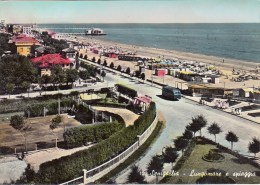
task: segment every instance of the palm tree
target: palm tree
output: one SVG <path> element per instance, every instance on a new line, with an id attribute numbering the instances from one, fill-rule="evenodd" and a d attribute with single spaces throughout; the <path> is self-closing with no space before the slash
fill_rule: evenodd
<path id="1" fill-rule="evenodd" d="M 141 170 L 137 167 L 139 166 L 134 165 L 131 167 L 131 171 L 129 175 L 128 174 L 127 182 L 130 183 L 137 183 L 142 184 L 146 183 L 144 179 L 146 178 L 142 175 L 142 174 Z"/>
<path id="2" fill-rule="evenodd" d="M 236 135 L 237 134 L 235 134 L 231 131 L 229 131 L 226 136 L 226 140 L 231 143 L 231 150 L 233 150 L 233 144 L 234 142 L 238 142 L 239 139 L 238 138 Z"/>
<path id="3" fill-rule="evenodd" d="M 186 148 L 188 144 L 188 140 L 182 137 L 178 137 L 178 138 L 174 140 L 174 144 L 176 149 L 179 151 L 181 150 L 182 152 L 182 154 L 185 148 Z"/>
<path id="4" fill-rule="evenodd" d="M 215 143 L 216 141 L 216 135 L 220 133 L 221 132 L 222 132 L 221 128 L 219 127 L 217 123 L 214 122 L 207 128 L 209 133 L 215 136 Z"/>
<path id="5" fill-rule="evenodd" d="M 170 147 L 166 147 L 164 152 L 163 153 L 163 158 L 165 163 L 171 163 L 173 167 L 173 164 L 176 160 L 178 158 L 178 154 L 175 148 Z"/>
<path id="6" fill-rule="evenodd" d="M 154 156 L 153 156 L 147 167 L 147 171 L 149 175 L 150 173 L 152 176 L 155 172 L 156 178 L 156 184 L 158 181 L 158 175 L 162 172 L 163 168 L 163 161 L 160 156 L 156 155 Z"/>
<path id="7" fill-rule="evenodd" d="M 252 139 L 252 142 L 249 142 L 249 147 L 248 145 L 249 152 L 254 153 L 254 159 L 256 156 L 256 154 L 260 152 L 260 140 L 255 137 Z"/>

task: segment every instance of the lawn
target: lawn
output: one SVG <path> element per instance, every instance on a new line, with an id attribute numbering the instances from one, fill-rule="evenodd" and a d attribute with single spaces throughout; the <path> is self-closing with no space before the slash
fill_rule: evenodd
<path id="1" fill-rule="evenodd" d="M 259 174 L 260 168 L 255 167 L 228 153 L 221 151 L 220 152 L 225 158 L 223 162 L 207 162 L 202 159 L 202 156 L 208 153 L 210 149 L 216 149 L 218 148 L 214 145 L 210 144 L 196 144 L 189 158 L 185 161 L 183 165 L 179 171 L 179 176 L 173 176 L 166 179 L 165 180 L 167 184 L 177 184 L 175 183 L 182 184 L 196 184 L 196 180 L 200 177 L 198 176 L 191 176 L 192 171 L 193 172 L 197 173 L 198 172 L 206 172 L 209 168 L 219 169 L 223 170 L 229 173 L 229 177 L 236 181 L 236 183 L 243 184 L 259 184 L 260 180 Z M 257 176 L 251 177 L 237 177 L 233 176 L 233 173 L 240 172 L 238 173 L 245 172 L 255 172 L 258 171 Z"/>
<path id="2" fill-rule="evenodd" d="M 76 126 L 81 124 L 73 118 L 68 118 L 68 116 L 67 115 L 63 115 L 63 123 L 61 123 L 60 127 L 59 127 L 52 132 L 50 128 L 51 121 L 54 116 L 50 116 L 34 118 L 30 118 L 30 124 L 29 124 L 31 128 L 29 132 L 28 131 L 27 141 L 29 150 L 36 149 L 36 144 L 38 145 L 38 149 L 42 147 L 43 148 L 54 147 L 55 145 L 55 138 L 58 137 L 58 142 L 63 141 L 63 136 L 64 128 L 67 127 Z M 11 127 L 9 121 L 1 121 L 0 124 L 0 152 L 1 150 L 0 154 L 7 153 L 14 153 L 14 148 L 17 148 L 17 152 L 20 152 L 24 147 L 24 139 L 20 132 Z"/>

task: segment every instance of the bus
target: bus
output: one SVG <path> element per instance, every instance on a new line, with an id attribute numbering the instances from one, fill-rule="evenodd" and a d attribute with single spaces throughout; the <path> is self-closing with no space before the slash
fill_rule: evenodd
<path id="1" fill-rule="evenodd" d="M 181 93 L 179 89 L 169 86 L 164 86 L 162 89 L 162 96 L 170 99 L 177 100 L 181 99 Z"/>

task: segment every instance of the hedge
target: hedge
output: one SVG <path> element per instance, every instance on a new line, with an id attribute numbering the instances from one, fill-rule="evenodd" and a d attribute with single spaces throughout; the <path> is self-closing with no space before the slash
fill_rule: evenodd
<path id="1" fill-rule="evenodd" d="M 138 96 L 137 91 L 124 85 L 120 84 L 118 84 L 114 85 L 118 88 L 117 89 L 118 92 L 130 97 L 133 98 Z"/>
<path id="2" fill-rule="evenodd" d="M 46 113 L 46 115 L 50 115 L 57 114 L 58 112 L 58 101 L 56 100 L 52 100 L 45 102 L 41 102 L 33 104 L 32 104 L 26 107 L 26 108 L 24 111 L 26 118 L 28 115 L 28 110 L 30 113 L 30 117 L 37 117 L 44 116 L 44 107 L 48 110 Z M 74 103 L 75 102 L 71 99 L 69 99 L 65 98 L 67 99 L 62 99 L 60 100 L 60 104 L 61 108 L 65 108 L 65 110 L 62 110 L 66 112 L 66 108 L 68 111 L 72 106 Z"/>
<path id="3" fill-rule="evenodd" d="M 122 152 L 132 144 L 137 141 L 137 136 L 143 133 L 150 125 L 153 121 L 156 115 L 156 108 L 155 103 L 152 102 L 148 110 L 135 121 L 133 126 L 130 126 L 122 129 L 106 139 L 88 149 L 76 152 L 69 156 L 65 156 L 58 159 L 41 164 L 39 170 L 34 178 L 34 183 L 39 183 L 43 184 L 50 183 L 60 183 L 76 178 L 82 174 L 82 169 L 86 169 L 89 170 L 97 166 L 102 164 Z"/>
<path id="4" fill-rule="evenodd" d="M 100 142 L 100 141 L 108 138 L 114 133 L 118 131 L 123 128 L 123 124 L 119 123 L 116 120 L 115 122 L 99 124 L 95 125 L 84 125 L 66 130 L 66 131 L 63 135 L 65 144 L 70 148 L 77 147 L 79 147 L 89 142 L 93 143 L 94 142 Z"/>

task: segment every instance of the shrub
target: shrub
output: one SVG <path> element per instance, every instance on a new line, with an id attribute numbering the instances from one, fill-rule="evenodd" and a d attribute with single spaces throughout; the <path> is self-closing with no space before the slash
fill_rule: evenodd
<path id="1" fill-rule="evenodd" d="M 103 163 L 116 155 L 120 153 L 136 141 L 137 141 L 137 136 L 143 133 L 150 125 L 153 121 L 155 117 L 156 113 L 156 108 L 155 103 L 152 102 L 148 110 L 135 121 L 134 125 L 124 128 L 112 135 L 107 139 L 103 140 L 96 145 L 86 150 L 79 151 L 69 156 L 66 156 L 41 164 L 39 169 L 34 180 L 34 183 L 59 183 L 67 181 L 77 177 L 82 174 L 82 169 L 91 169 Z"/>
<path id="2" fill-rule="evenodd" d="M 69 148 L 78 147 L 83 145 L 89 142 L 93 143 L 94 142 L 100 142 L 100 141 L 108 138 L 114 133 L 118 131 L 123 128 L 123 124 L 119 123 L 116 120 L 115 122 L 99 124 L 97 125 L 84 125 L 66 130 L 66 131 L 63 135 L 65 143 Z"/>
<path id="3" fill-rule="evenodd" d="M 120 84 L 118 84 L 114 85 L 118 88 L 117 89 L 118 92 L 128 96 L 132 98 L 137 97 L 137 91 L 124 85 Z"/>

